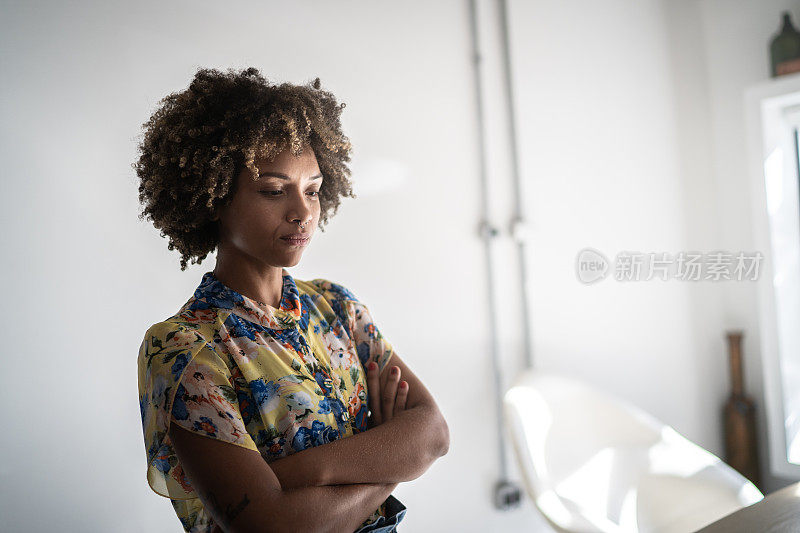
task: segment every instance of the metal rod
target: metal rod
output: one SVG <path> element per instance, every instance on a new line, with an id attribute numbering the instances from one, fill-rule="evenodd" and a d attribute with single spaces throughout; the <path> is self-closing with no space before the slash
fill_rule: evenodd
<path id="1" fill-rule="evenodd" d="M 481 59 L 478 28 L 476 0 L 470 0 L 469 5 L 474 79 L 476 94 L 476 107 L 478 126 L 479 148 L 478 152 L 481 186 L 481 219 L 479 231 L 484 243 L 486 264 L 488 309 L 490 328 L 490 347 L 496 394 L 495 403 L 498 427 L 497 432 L 501 480 L 506 480 L 508 476 L 506 464 L 502 397 L 503 391 L 499 358 L 500 354 L 496 322 L 497 308 L 492 243 L 498 232 L 489 222 L 490 210 L 487 198 L 489 194 L 486 159 L 486 146 L 484 128 L 483 90 L 481 72 Z"/>
<path id="2" fill-rule="evenodd" d="M 533 362 L 531 331 L 527 259 L 527 230 L 523 205 L 523 193 L 519 168 L 518 145 L 518 138 L 515 125 L 516 114 L 514 104 L 513 81 L 506 0 L 499 0 L 503 50 L 503 59 L 510 146 L 512 175 L 514 186 L 515 211 L 512 223 L 512 232 L 517 243 L 520 283 L 522 290 L 522 311 L 525 363 L 527 368 L 533 368 Z"/>

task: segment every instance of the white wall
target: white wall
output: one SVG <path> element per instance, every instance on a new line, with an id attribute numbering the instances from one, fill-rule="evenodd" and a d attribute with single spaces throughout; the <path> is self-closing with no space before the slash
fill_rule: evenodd
<path id="1" fill-rule="evenodd" d="M 743 112 L 743 88 L 769 77 L 768 42 L 780 26 L 780 12 L 788 8 L 798 20 L 800 3 L 788 1 L 648 1 L 562 2 L 542 0 L 512 4 L 518 116 L 524 178 L 529 185 L 529 215 L 534 231 L 532 274 L 534 357 L 540 366 L 583 377 L 637 403 L 719 457 L 725 456 L 721 409 L 730 389 L 726 329 L 743 328 L 746 390 L 756 401 L 763 487 L 769 493 L 793 481 L 774 477 L 768 467 L 755 282 L 619 282 L 610 280 L 588 287 L 575 282 L 573 264 L 577 250 L 590 245 L 611 257 L 618 252 L 755 251 L 752 233 Z"/>
<path id="2" fill-rule="evenodd" d="M 691 438 L 709 445 L 718 442 L 717 405 L 708 402 L 707 387 L 720 388 L 725 376 L 711 373 L 707 337 L 721 335 L 713 315 L 702 317 L 694 305 L 700 292 L 712 302 L 714 289 L 701 282 L 660 281 L 616 281 L 611 273 L 604 281 L 588 286 L 577 282 L 574 263 L 579 249 L 592 246 L 612 260 L 619 251 L 675 252 L 706 247 L 714 216 L 688 201 L 702 174 L 702 168 L 691 168 L 681 147 L 682 131 L 703 123 L 701 118 L 686 115 L 690 99 L 700 92 L 694 76 L 675 71 L 685 58 L 671 47 L 673 24 L 665 2 L 616 0 L 575 3 L 542 0 L 514 3 L 513 30 L 523 174 L 530 185 L 529 204 L 535 259 L 532 264 L 534 355 L 540 367 L 567 372 L 630 399 Z M 680 37 L 697 42 L 697 35 L 686 28 Z M 682 95 L 675 88 L 679 83 L 684 85 Z M 702 154 L 694 155 L 706 167 Z"/>
<path id="3" fill-rule="evenodd" d="M 476 230 L 479 205 L 477 139 L 466 2 L 305 2 L 290 9 L 251 1 L 234 11 L 212 2 L 147 2 L 115 6 L 100 2 L 5 4 L 0 22 L 2 61 L 0 152 L 5 178 L 2 274 L 9 303 L 2 308 L 6 344 L 0 390 L 5 426 L 0 442 L 6 459 L 0 463 L 0 530 L 157 531 L 181 530 L 170 504 L 147 488 L 135 376 L 136 352 L 147 325 L 173 314 L 213 264 L 213 257 L 183 273 L 156 230 L 137 219 L 137 184 L 131 167 L 139 128 L 162 95 L 185 88 L 197 67 L 259 67 L 270 80 L 301 82 L 316 76 L 347 105 L 343 121 L 354 144 L 353 175 L 362 198 L 347 200 L 292 273 L 299 279 L 324 277 L 344 283 L 369 305 L 381 329 L 435 395 L 451 427 L 451 451 L 418 480 L 400 485 L 395 493 L 408 507 L 404 531 L 547 530 L 529 503 L 509 514 L 493 510 L 490 497 L 498 472 L 482 249 Z M 603 2 L 510 2 L 521 160 L 531 222 L 534 359 L 538 365 L 583 377 L 635 402 L 715 453 L 722 453 L 720 409 L 728 385 L 723 327 L 744 325 L 748 388 L 757 391 L 754 291 L 745 285 L 654 281 L 624 284 L 610 279 L 589 288 L 576 282 L 574 254 L 586 245 L 606 252 L 747 249 L 746 198 L 721 191 L 729 175 L 743 182 L 745 165 L 723 159 L 739 141 L 729 122 L 739 85 L 765 77 L 765 33 L 777 26 L 779 3 L 610 0 Z M 507 303 L 501 332 L 508 376 L 522 365 L 511 247 L 505 246 L 501 300 Z M 494 144 L 492 175 L 503 175 L 501 146 Z M 744 71 L 732 61 L 747 47 Z M 499 106 L 497 84 L 486 95 Z"/>

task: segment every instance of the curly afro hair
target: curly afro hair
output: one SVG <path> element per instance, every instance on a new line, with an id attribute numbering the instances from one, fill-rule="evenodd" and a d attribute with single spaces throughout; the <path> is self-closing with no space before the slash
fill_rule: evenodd
<path id="1" fill-rule="evenodd" d="M 324 178 L 319 197 L 321 211 L 319 227 L 322 231 L 330 216 L 336 213 L 342 197 L 356 198 L 349 178 L 350 142 L 341 129 L 340 116 L 345 103 L 338 104 L 332 93 L 321 89 L 319 77 L 304 85 L 270 83 L 253 67 L 237 72 L 231 68 L 225 73 L 215 69 L 200 68 L 187 89 L 164 97 L 147 122 L 143 124 L 144 134 L 140 144 L 138 161 L 132 165 L 140 179 L 139 200 L 143 207 L 138 219 L 148 218 L 169 239 L 168 250 L 178 249 L 181 254 L 181 271 L 185 270 L 190 259 L 194 265 L 201 263 L 219 244 L 219 223 L 215 219 L 220 208 L 230 203 L 236 190 L 236 178 L 247 168 L 253 180 L 259 179 L 259 171 L 254 161 L 263 156 L 269 160 L 288 147 L 294 155 L 299 155 L 307 144 L 312 149 Z"/>

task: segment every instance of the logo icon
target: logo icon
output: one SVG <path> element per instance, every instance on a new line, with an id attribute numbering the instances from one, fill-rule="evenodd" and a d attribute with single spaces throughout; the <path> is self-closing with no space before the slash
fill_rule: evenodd
<path id="1" fill-rule="evenodd" d="M 589 284 L 594 283 L 603 279 L 607 276 L 609 269 L 609 263 L 607 259 L 603 254 L 596 250 L 591 248 L 585 248 L 578 252 L 576 260 L 576 273 L 577 277 L 582 283 Z"/>

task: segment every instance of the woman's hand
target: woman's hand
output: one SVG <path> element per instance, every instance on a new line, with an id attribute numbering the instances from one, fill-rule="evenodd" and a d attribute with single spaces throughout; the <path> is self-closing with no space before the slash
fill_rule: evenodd
<path id="1" fill-rule="evenodd" d="M 400 369 L 396 365 L 387 369 L 384 379 L 379 375 L 378 365 L 374 362 L 370 362 L 367 367 L 367 380 L 370 414 L 367 425 L 369 429 L 379 425 L 389 420 L 398 413 L 406 408 L 406 402 L 408 394 L 408 382 L 400 380 Z"/>

